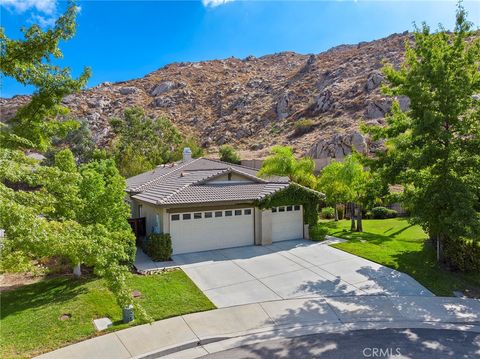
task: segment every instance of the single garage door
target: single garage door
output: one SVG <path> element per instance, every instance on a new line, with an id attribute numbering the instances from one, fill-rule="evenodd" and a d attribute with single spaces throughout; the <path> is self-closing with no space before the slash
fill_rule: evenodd
<path id="1" fill-rule="evenodd" d="M 241 246 L 250 245 L 254 244 L 254 213 L 253 208 L 242 208 L 240 209 L 232 209 L 212 211 L 182 213 L 174 214 L 170 214 L 170 233 L 172 238 L 173 252 L 175 254 Z"/>
<path id="2" fill-rule="evenodd" d="M 303 238 L 303 210 L 301 205 L 293 205 L 291 206 L 276 207 L 272 208 L 272 242 Z"/>

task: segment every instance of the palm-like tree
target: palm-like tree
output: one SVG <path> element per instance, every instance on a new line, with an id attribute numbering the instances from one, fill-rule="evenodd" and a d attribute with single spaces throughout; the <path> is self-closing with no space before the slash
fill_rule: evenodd
<path id="1" fill-rule="evenodd" d="M 316 187 L 316 177 L 314 176 L 315 164 L 311 158 L 307 157 L 299 159 L 295 158 L 292 147 L 282 146 L 274 146 L 271 150 L 271 154 L 265 159 L 261 168 L 258 174 L 263 177 L 274 176 L 282 176 L 289 177 L 290 180 L 294 182 L 313 189 Z"/>

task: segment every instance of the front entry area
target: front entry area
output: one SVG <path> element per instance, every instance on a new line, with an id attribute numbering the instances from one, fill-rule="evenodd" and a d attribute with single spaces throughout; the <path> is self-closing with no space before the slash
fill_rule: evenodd
<path id="1" fill-rule="evenodd" d="M 225 209 L 194 212 L 176 213 L 170 214 L 170 233 L 172 238 L 173 254 L 185 253 L 250 245 L 254 244 L 254 209 L 249 207 L 247 208 Z"/>

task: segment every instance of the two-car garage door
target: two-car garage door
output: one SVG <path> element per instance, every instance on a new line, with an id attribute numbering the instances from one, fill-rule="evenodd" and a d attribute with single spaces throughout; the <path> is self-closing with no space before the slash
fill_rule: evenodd
<path id="1" fill-rule="evenodd" d="M 250 245 L 254 245 L 254 212 L 253 208 L 242 208 L 240 209 L 231 209 L 210 211 L 170 214 L 170 233 L 172 237 L 173 253 L 176 254 L 232 247 Z"/>

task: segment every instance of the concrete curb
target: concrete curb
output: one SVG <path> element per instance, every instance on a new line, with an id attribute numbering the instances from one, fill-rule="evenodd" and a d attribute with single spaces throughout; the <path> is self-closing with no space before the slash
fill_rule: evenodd
<path id="1" fill-rule="evenodd" d="M 182 352 L 189 357 L 196 357 L 228 348 L 279 337 L 292 337 L 325 332 L 367 329 L 406 328 L 421 327 L 451 329 L 480 332 L 480 300 L 445 297 L 410 297 L 358 296 L 356 297 L 321 298 L 301 298 L 249 304 L 184 315 L 125 329 L 71 345 L 43 355 L 43 359 L 76 358 L 102 359 L 115 358 L 153 358 L 167 356 Z"/>

